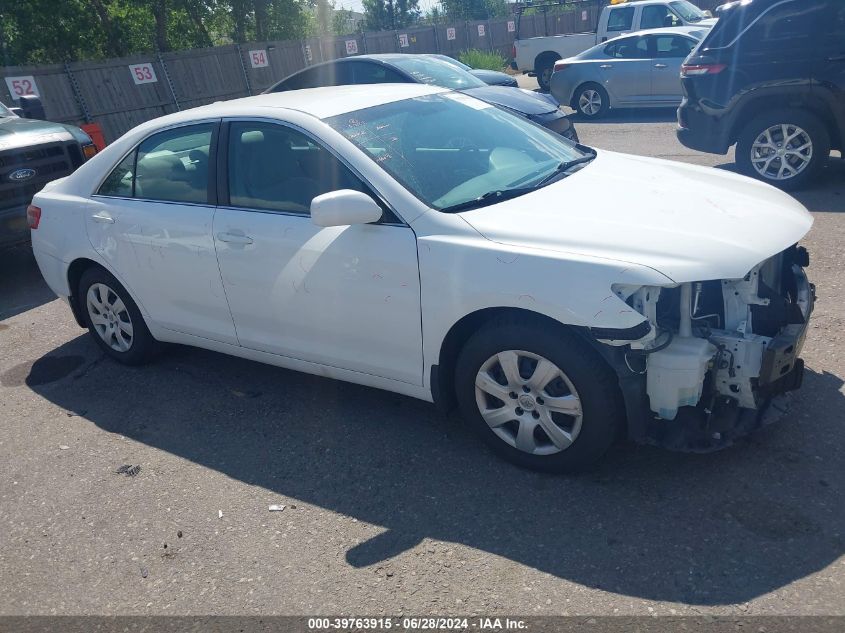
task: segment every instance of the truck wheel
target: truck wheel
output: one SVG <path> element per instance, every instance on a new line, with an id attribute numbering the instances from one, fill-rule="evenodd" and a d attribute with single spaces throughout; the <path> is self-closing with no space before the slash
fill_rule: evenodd
<path id="1" fill-rule="evenodd" d="M 614 374 L 598 355 L 584 343 L 564 330 L 526 319 L 491 322 L 473 335 L 462 349 L 456 364 L 455 381 L 457 399 L 463 417 L 496 453 L 519 466 L 547 472 L 574 472 L 588 467 L 601 457 L 615 439 L 617 424 L 621 419 L 621 398 Z"/>
<path id="2" fill-rule="evenodd" d="M 553 72 L 555 62 L 561 58 L 557 54 L 547 52 L 539 56 L 535 62 L 535 71 L 539 86 L 542 92 L 550 92 L 550 83 Z"/>
<path id="3" fill-rule="evenodd" d="M 739 169 L 745 174 L 786 190 L 793 190 L 806 186 L 818 173 L 828 160 L 830 152 L 830 138 L 824 124 L 814 115 L 798 110 L 780 110 L 764 113 L 748 123 L 739 136 L 736 151 L 736 159 Z"/>
<path id="4" fill-rule="evenodd" d="M 597 83 L 588 83 L 579 87 L 576 91 L 573 101 L 573 108 L 577 110 L 583 116 L 590 119 L 597 119 L 604 116 L 607 112 L 609 108 L 609 97 L 605 89 Z"/>

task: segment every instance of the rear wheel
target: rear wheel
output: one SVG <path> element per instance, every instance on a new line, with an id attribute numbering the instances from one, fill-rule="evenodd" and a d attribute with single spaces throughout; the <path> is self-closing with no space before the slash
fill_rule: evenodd
<path id="1" fill-rule="evenodd" d="M 577 89 L 573 103 L 573 107 L 583 116 L 587 118 L 594 119 L 600 118 L 606 114 L 609 108 L 609 97 L 605 89 L 597 83 L 587 83 Z"/>
<path id="2" fill-rule="evenodd" d="M 620 397 L 614 375 L 598 355 L 584 343 L 566 332 L 526 320 L 492 323 L 478 331 L 464 346 L 456 365 L 456 394 L 463 417 L 497 453 L 517 465 L 541 471 L 566 472 L 581 470 L 598 460 L 614 440 L 620 415 Z"/>
<path id="3" fill-rule="evenodd" d="M 535 70 L 537 79 L 540 89 L 544 92 L 550 92 L 550 83 L 554 68 L 555 62 L 560 58 L 553 53 L 546 53 L 539 57 L 535 63 Z"/>
<path id="4" fill-rule="evenodd" d="M 136 365 L 146 363 L 155 352 L 156 342 L 149 331 L 137 306 L 129 294 L 113 275 L 101 268 L 93 267 L 83 272 L 79 285 L 79 296 L 85 323 L 95 341 L 106 354 L 122 363 L 129 365 Z"/>
<path id="5" fill-rule="evenodd" d="M 736 158 L 738 166 L 743 173 L 784 189 L 790 190 L 800 188 L 808 184 L 826 163 L 830 153 L 830 139 L 824 124 L 814 115 L 798 110 L 783 110 L 763 114 L 757 117 L 744 128 L 737 141 Z"/>

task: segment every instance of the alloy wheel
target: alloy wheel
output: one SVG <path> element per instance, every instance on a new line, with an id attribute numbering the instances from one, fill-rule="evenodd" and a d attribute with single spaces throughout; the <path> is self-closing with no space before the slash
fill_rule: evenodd
<path id="1" fill-rule="evenodd" d="M 601 109 L 603 104 L 601 95 L 597 90 L 591 89 L 586 89 L 580 94 L 578 105 L 581 112 L 588 116 L 595 116 Z"/>
<path id="2" fill-rule="evenodd" d="M 129 312 L 124 303 L 113 289 L 102 283 L 94 283 L 89 287 L 86 298 L 86 304 L 90 320 L 95 330 L 102 340 L 113 349 L 119 352 L 126 352 L 131 348 L 133 340 L 133 326 Z"/>
<path id="3" fill-rule="evenodd" d="M 540 355 L 520 350 L 507 350 L 490 357 L 481 367 L 476 376 L 475 385 L 476 402 L 483 419 L 498 437 L 516 449 L 533 455 L 550 455 L 566 450 L 576 439 L 582 428 L 583 414 L 581 400 L 571 380 L 557 365 Z"/>
<path id="4" fill-rule="evenodd" d="M 751 151 L 751 163 L 757 173 L 765 179 L 781 181 L 795 177 L 806 169 L 811 163 L 813 156 L 813 142 L 809 134 L 799 126 L 791 124 L 777 124 L 768 128 L 758 135 L 752 144 Z"/>

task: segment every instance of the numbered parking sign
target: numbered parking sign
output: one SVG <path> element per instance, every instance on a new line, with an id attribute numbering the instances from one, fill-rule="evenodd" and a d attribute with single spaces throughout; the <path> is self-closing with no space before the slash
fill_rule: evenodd
<path id="1" fill-rule="evenodd" d="M 144 84 L 157 82 L 157 77 L 151 63 L 142 63 L 138 64 L 129 65 L 130 74 L 135 84 Z"/>
<path id="2" fill-rule="evenodd" d="M 484 37 L 486 32 L 485 29 L 485 25 L 481 24 L 479 24 L 477 28 L 479 37 Z"/>
<path id="3" fill-rule="evenodd" d="M 456 38 L 456 30 L 454 27 L 450 27 L 446 29 L 446 32 L 447 40 L 455 40 Z"/>
<path id="4" fill-rule="evenodd" d="M 347 55 L 354 55 L 358 53 L 357 40 L 345 40 L 346 51 Z"/>
<path id="5" fill-rule="evenodd" d="M 401 48 L 409 47 L 409 42 L 408 35 L 406 34 L 400 34 L 399 37 L 399 43 Z"/>
<path id="6" fill-rule="evenodd" d="M 249 55 L 250 61 L 252 68 L 260 68 L 269 66 L 269 62 L 266 51 L 262 49 L 258 50 L 250 50 Z"/>
<path id="7" fill-rule="evenodd" d="M 309 63 L 313 61 L 313 54 L 310 45 L 306 44 L 304 48 L 305 52 L 305 55 L 306 59 Z"/>
<path id="8" fill-rule="evenodd" d="M 41 97 L 33 76 L 18 76 L 16 77 L 6 77 L 5 81 L 8 88 L 9 92 L 13 99 L 17 99 L 22 96 L 32 96 Z"/>
<path id="9" fill-rule="evenodd" d="M 510 32 L 515 32 L 515 21 L 511 20 L 507 22 L 507 31 Z"/>
<path id="10" fill-rule="evenodd" d="M 582 10 L 581 16 L 581 20 L 585 22 L 588 18 L 588 13 L 586 10 Z"/>

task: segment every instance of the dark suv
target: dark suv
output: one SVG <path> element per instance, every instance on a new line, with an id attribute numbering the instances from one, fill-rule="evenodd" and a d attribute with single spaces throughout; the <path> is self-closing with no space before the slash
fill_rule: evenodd
<path id="1" fill-rule="evenodd" d="M 726 4 L 719 10 L 719 20 L 707 36 L 685 61 L 681 71 L 684 97 L 678 112 L 678 138 L 686 147 L 711 153 L 724 154 L 736 143 L 736 160 L 741 172 L 786 189 L 794 189 L 806 184 L 826 163 L 832 149 L 842 150 L 845 143 L 845 0 L 744 0 Z"/>

